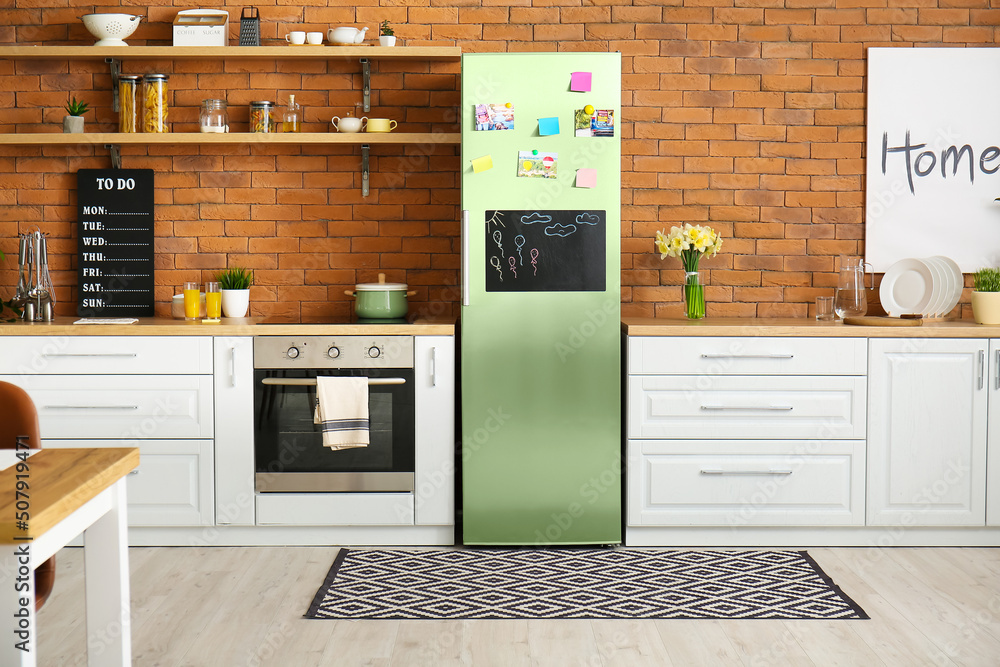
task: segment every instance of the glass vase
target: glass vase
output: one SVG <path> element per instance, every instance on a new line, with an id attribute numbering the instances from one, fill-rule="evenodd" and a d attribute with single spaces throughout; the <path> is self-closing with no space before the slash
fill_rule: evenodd
<path id="1" fill-rule="evenodd" d="M 684 287 L 683 285 L 685 311 L 686 317 L 690 319 L 700 319 L 705 317 L 706 311 L 704 293 L 704 285 L 699 271 L 689 271 L 685 273 Z"/>

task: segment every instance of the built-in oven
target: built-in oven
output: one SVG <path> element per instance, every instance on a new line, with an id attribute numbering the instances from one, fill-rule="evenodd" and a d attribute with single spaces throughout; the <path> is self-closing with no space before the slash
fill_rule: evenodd
<path id="1" fill-rule="evenodd" d="M 254 418 L 255 488 L 259 493 L 348 492 L 412 492 L 414 488 L 415 438 L 414 356 L 412 336 L 351 336 L 258 336 L 254 345 Z M 368 378 L 370 444 L 364 447 L 335 450 L 324 446 L 319 426 L 314 423 L 317 376 L 354 376 Z"/>

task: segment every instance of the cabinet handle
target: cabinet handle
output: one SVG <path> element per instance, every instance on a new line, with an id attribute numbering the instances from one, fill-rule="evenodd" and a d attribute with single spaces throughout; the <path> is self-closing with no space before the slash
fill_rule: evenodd
<path id="1" fill-rule="evenodd" d="M 133 358 L 138 355 L 135 353 L 43 353 L 42 356 L 47 358 L 62 357 L 128 357 Z"/>
<path id="2" fill-rule="evenodd" d="M 789 411 L 793 410 L 793 406 L 727 406 L 701 405 L 699 409 L 706 411 L 746 410 L 784 411 Z"/>
<path id="3" fill-rule="evenodd" d="M 431 347 L 430 372 L 430 381 L 431 387 L 436 387 L 436 347 Z"/>
<path id="4" fill-rule="evenodd" d="M 713 353 L 703 353 L 700 358 L 709 359 L 790 359 L 794 358 L 794 354 L 777 353 L 767 354 L 735 354 Z"/>
<path id="5" fill-rule="evenodd" d="M 995 375 L 995 389 L 1000 390 L 1000 349 L 998 349 L 995 354 L 995 368 L 996 372 Z"/>
<path id="6" fill-rule="evenodd" d="M 767 470 L 729 470 L 725 471 L 716 469 L 702 469 L 699 474 L 706 475 L 729 476 L 768 476 L 791 475 L 793 470 L 777 470 L 773 469 Z"/>
<path id="7" fill-rule="evenodd" d="M 138 475 L 139 473 L 139 469 L 137 468 L 128 473 L 128 475 Z"/>
<path id="8" fill-rule="evenodd" d="M 135 410 L 139 407 L 135 405 L 44 405 L 43 409 L 55 410 L 76 409 L 81 409 L 85 410 L 96 409 L 129 410 Z"/>
<path id="9" fill-rule="evenodd" d="M 231 349 L 231 387 L 235 388 L 237 386 L 236 375 L 236 348 L 234 345 Z"/>
<path id="10" fill-rule="evenodd" d="M 985 354 L 985 350 L 978 350 L 978 389 L 982 390 L 984 386 Z"/>
<path id="11" fill-rule="evenodd" d="M 470 268 L 469 264 L 470 260 L 469 253 L 469 233 L 470 227 L 469 214 L 468 210 L 462 210 L 461 237 L 461 262 L 462 284 L 462 306 L 470 306 L 469 284 Z"/>

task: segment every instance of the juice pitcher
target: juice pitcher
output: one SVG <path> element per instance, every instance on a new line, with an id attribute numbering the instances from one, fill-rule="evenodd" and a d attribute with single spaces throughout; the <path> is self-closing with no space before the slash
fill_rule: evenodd
<path id="1" fill-rule="evenodd" d="M 835 294 L 834 305 L 835 312 L 840 318 L 865 315 L 867 309 L 867 297 L 865 285 L 865 263 L 860 258 L 841 255 L 837 286 Z M 874 288 L 874 275 L 872 271 L 872 288 Z"/>

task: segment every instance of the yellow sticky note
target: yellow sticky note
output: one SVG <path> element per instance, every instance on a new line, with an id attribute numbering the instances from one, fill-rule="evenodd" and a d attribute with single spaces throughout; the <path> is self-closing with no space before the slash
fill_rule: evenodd
<path id="1" fill-rule="evenodd" d="M 474 173 L 478 173 L 492 168 L 493 164 L 491 155 L 487 155 L 472 160 L 472 165 Z"/>

